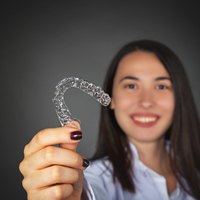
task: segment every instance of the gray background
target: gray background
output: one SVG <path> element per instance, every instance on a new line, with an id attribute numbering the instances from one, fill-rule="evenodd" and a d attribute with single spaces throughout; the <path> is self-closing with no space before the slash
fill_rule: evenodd
<path id="1" fill-rule="evenodd" d="M 198 110 L 200 110 L 200 93 L 198 89 L 200 82 L 199 76 L 200 66 L 200 33 L 199 20 L 200 16 L 197 1 L 188 1 L 191 3 L 185 3 L 181 1 L 144 1 L 139 1 L 25 1 L 5 2 L 0 6 L 1 16 L 1 66 L 0 70 L 1 80 L 1 137 L 0 141 L 1 153 L 1 195 L 5 193 L 8 200 L 13 196 L 17 199 L 25 199 L 25 193 L 21 186 L 22 177 L 18 170 L 18 164 L 22 160 L 24 145 L 29 142 L 36 132 L 44 128 L 60 126 L 52 102 L 56 84 L 62 79 L 69 76 L 78 76 L 101 86 L 108 65 L 114 55 L 123 44 L 129 41 L 139 39 L 152 39 L 160 41 L 166 44 L 176 52 L 186 67 L 197 104 Z M 91 156 L 95 149 L 100 106 L 95 100 L 76 89 L 71 89 L 65 96 L 66 101 L 73 115 L 81 120 L 84 137 L 80 144 L 78 151 L 87 157 Z"/>

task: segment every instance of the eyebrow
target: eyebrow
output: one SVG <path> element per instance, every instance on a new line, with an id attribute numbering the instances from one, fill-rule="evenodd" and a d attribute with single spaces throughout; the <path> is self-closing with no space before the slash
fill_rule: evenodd
<path id="1" fill-rule="evenodd" d="M 154 80 L 156 81 L 165 80 L 172 81 L 170 77 L 164 76 L 160 76 L 162 77 L 158 77 Z"/>
<path id="2" fill-rule="evenodd" d="M 121 83 L 123 80 L 137 80 L 138 82 L 139 78 L 132 76 L 126 76 L 124 77 L 121 79 L 120 80 Z"/>
<path id="3" fill-rule="evenodd" d="M 134 76 L 126 76 L 124 77 L 121 79 L 120 80 L 121 83 L 123 80 L 134 80 L 139 81 L 139 78 Z M 155 81 L 159 81 L 164 80 L 172 81 L 170 77 L 166 76 L 163 76 L 155 78 Z"/>

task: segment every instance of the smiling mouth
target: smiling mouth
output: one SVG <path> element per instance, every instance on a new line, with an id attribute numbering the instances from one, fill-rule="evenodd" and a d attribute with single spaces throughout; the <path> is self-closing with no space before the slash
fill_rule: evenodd
<path id="1" fill-rule="evenodd" d="M 137 126 L 144 127 L 151 127 L 155 125 L 159 119 L 160 118 L 156 115 L 151 114 L 147 114 L 143 115 L 139 114 L 140 115 L 134 115 L 133 114 L 132 119 L 135 125 L 136 124 Z"/>

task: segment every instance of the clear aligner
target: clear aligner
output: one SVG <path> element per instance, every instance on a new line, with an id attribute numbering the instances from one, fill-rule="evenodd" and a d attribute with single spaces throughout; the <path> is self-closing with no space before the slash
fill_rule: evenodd
<path id="1" fill-rule="evenodd" d="M 64 96 L 65 92 L 70 88 L 77 88 L 88 94 L 94 98 L 100 103 L 104 106 L 108 106 L 110 104 L 111 100 L 111 99 L 108 94 L 105 93 L 101 88 L 101 87 L 94 85 L 94 84 L 80 78 L 74 77 L 68 77 L 66 78 L 65 78 L 58 83 L 56 87 L 55 96 L 53 99 L 53 103 L 55 104 L 56 110 L 57 115 L 60 122 L 62 126 L 63 126 L 69 123 L 73 120 L 80 121 L 74 118 L 72 118 L 71 114 L 66 104 L 65 105 Z"/>

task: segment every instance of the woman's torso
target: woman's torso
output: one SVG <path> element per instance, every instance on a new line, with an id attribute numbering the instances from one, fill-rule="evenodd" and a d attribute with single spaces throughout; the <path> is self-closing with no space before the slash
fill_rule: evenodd
<path id="1" fill-rule="evenodd" d="M 177 184 L 176 189 L 170 194 L 168 194 L 166 179 L 146 166 L 139 160 L 137 152 L 134 146 L 132 144 L 131 147 L 134 157 L 133 165 L 134 169 L 134 176 L 133 178 L 135 186 L 136 192 L 134 193 L 129 192 L 123 190 L 119 182 L 117 180 L 114 183 L 112 174 L 113 172 L 111 163 L 106 158 L 92 162 L 89 168 L 85 170 L 84 174 L 88 187 L 90 191 L 90 196 L 94 196 L 90 199 L 103 200 L 193 200 L 193 198 L 186 193 L 180 186 L 181 185 Z"/>

